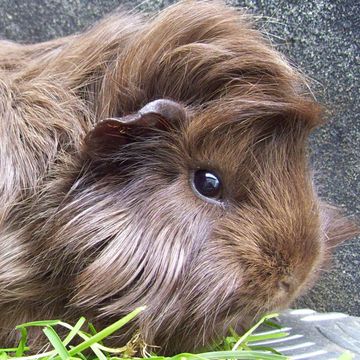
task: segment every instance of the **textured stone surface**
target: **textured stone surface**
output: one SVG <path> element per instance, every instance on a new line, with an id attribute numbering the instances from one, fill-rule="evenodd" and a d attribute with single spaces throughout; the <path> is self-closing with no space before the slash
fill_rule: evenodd
<path id="1" fill-rule="evenodd" d="M 236 6 L 247 6 L 249 12 L 264 16 L 258 25 L 265 29 L 278 48 L 288 56 L 292 63 L 298 65 L 313 82 L 312 86 L 317 98 L 329 108 L 329 123 L 315 133 L 311 139 L 312 161 L 316 170 L 316 182 L 322 197 L 333 203 L 341 206 L 347 214 L 360 215 L 360 203 L 358 197 L 360 193 L 359 175 L 360 171 L 360 129 L 359 106 L 357 102 L 360 58 L 359 47 L 360 32 L 359 27 L 359 8 L 356 0 L 341 0 L 329 1 L 318 0 L 290 1 L 276 0 L 234 0 L 229 2 Z M 128 9 L 138 9 L 150 11 L 162 8 L 173 1 L 150 0 L 143 2 L 138 1 L 94 0 L 48 0 L 38 1 L 0 0 L 0 36 L 23 42 L 35 42 L 73 33 L 82 29 L 121 4 Z M 360 315 L 360 243 L 358 239 L 347 243 L 337 250 L 332 270 L 323 276 L 321 281 L 301 303 L 319 310 L 347 312 L 354 315 Z"/>

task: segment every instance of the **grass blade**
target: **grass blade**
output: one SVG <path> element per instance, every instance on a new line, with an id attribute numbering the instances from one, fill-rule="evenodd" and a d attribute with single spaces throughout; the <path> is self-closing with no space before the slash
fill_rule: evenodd
<path id="1" fill-rule="evenodd" d="M 64 341 L 64 345 L 65 345 L 69 344 L 66 340 L 72 341 L 71 340 L 75 335 L 77 335 L 86 341 L 92 336 L 80 330 L 81 327 L 83 323 L 83 319 L 84 319 L 85 322 L 85 318 L 84 318 L 80 318 L 76 325 L 74 327 L 64 322 L 60 322 L 59 325 L 64 327 L 70 330 L 70 332 Z M 90 347 L 93 351 L 99 360 L 106 360 L 106 357 L 101 350 L 101 346 L 100 342 L 98 343 L 91 344 Z M 78 352 L 76 355 L 78 356 L 82 352 Z M 74 348 L 73 346 L 72 349 Z"/>
<path id="2" fill-rule="evenodd" d="M 264 334 L 257 334 L 251 335 L 247 337 L 247 342 L 249 346 L 251 346 L 251 342 L 266 340 L 269 340 L 283 338 L 289 336 L 289 333 L 283 332 L 278 332 L 280 333 Z"/>
<path id="3" fill-rule="evenodd" d="M 256 351 L 260 351 L 269 352 L 274 354 L 281 355 L 281 353 L 274 349 L 270 347 L 266 346 L 262 346 L 258 345 L 260 346 L 250 346 L 249 348 L 252 350 Z"/>
<path id="4" fill-rule="evenodd" d="M 146 308 L 144 307 L 139 307 L 133 311 L 119 320 L 91 337 L 87 340 L 83 342 L 71 349 L 69 353 L 71 356 L 75 355 L 79 351 L 81 352 L 89 347 L 94 344 L 100 341 L 109 336 L 129 322 L 134 318 L 142 311 Z"/>
<path id="5" fill-rule="evenodd" d="M 66 360 L 70 358 L 70 355 L 60 338 L 56 332 L 51 326 L 47 326 L 47 327 L 43 329 L 43 331 L 46 336 L 49 340 L 49 341 L 57 352 L 61 358 L 62 360 Z"/>
<path id="6" fill-rule="evenodd" d="M 82 316 L 72 328 L 71 330 L 64 340 L 63 343 L 65 346 L 69 344 L 74 337 L 78 334 L 81 328 L 85 322 L 87 320 L 83 317 Z"/>
<path id="7" fill-rule="evenodd" d="M 276 328 L 277 329 L 281 329 L 282 327 L 281 325 L 274 322 L 268 319 L 264 321 L 264 324 L 270 327 Z"/>
<path id="8" fill-rule="evenodd" d="M 20 330 L 21 328 L 37 326 L 43 327 L 46 326 L 53 326 L 57 325 L 62 321 L 58 320 L 42 320 L 40 321 L 36 321 L 24 323 L 20 325 L 16 326 L 15 330 L 16 329 L 18 329 Z"/>
<path id="9" fill-rule="evenodd" d="M 337 360 L 350 360 L 354 359 L 355 355 L 352 353 L 347 351 L 341 355 L 340 356 Z"/>
<path id="10" fill-rule="evenodd" d="M 88 325 L 89 332 L 93 335 L 97 334 L 98 332 L 92 323 L 89 322 Z"/>
<path id="11" fill-rule="evenodd" d="M 236 343 L 233 348 L 234 351 L 238 349 L 238 348 L 242 343 L 246 342 L 247 338 L 262 324 L 266 321 L 274 317 L 278 316 L 278 314 L 268 314 L 270 315 L 266 315 L 263 317 L 252 327 L 243 335 L 242 335 Z"/>
<path id="12" fill-rule="evenodd" d="M 8 353 L 9 352 L 15 352 L 19 349 L 17 348 L 0 348 L 0 353 L 4 352 Z M 28 351 L 30 348 L 26 346 L 25 348 L 24 346 L 24 351 Z"/>
<path id="13" fill-rule="evenodd" d="M 22 327 L 19 329 L 21 333 L 21 338 L 18 347 L 16 351 L 16 357 L 20 357 L 23 356 L 25 350 L 27 339 L 27 329 L 24 327 Z"/>

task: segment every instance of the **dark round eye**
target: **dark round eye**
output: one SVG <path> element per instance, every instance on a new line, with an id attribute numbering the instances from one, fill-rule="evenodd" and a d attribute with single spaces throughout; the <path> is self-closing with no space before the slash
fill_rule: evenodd
<path id="1" fill-rule="evenodd" d="M 222 187 L 220 179 L 216 174 L 208 170 L 196 170 L 193 175 L 193 186 L 198 193 L 203 196 L 207 198 L 214 199 L 219 199 L 221 195 Z"/>

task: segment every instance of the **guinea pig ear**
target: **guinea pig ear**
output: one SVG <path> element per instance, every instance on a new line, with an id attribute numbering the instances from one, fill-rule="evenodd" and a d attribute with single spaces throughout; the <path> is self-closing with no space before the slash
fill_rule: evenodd
<path id="1" fill-rule="evenodd" d="M 360 235 L 360 227 L 356 221 L 341 214 L 340 210 L 326 203 L 322 202 L 320 205 L 320 213 L 327 244 L 331 248 L 336 246 L 347 240 L 349 240 L 359 235 Z"/>
<path id="2" fill-rule="evenodd" d="M 85 138 L 85 151 L 92 157 L 103 157 L 117 150 L 122 146 L 131 142 L 136 141 L 137 136 L 143 137 L 150 136 L 156 130 L 162 130 L 166 131 L 185 119 L 186 115 L 186 110 L 182 105 L 174 101 L 166 99 L 158 99 L 147 104 L 136 113 L 119 118 L 112 118 L 103 120 L 96 124 L 94 128 L 89 132 Z"/>

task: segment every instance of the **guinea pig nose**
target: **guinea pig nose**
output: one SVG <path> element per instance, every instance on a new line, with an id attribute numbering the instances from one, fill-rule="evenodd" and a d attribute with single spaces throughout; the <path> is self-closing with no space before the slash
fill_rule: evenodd
<path id="1" fill-rule="evenodd" d="M 278 281 L 278 285 L 279 289 L 287 293 L 289 293 L 291 291 L 292 287 L 292 280 L 290 276 Z"/>

